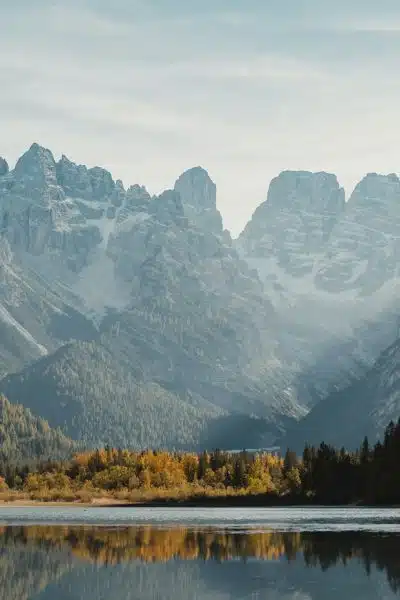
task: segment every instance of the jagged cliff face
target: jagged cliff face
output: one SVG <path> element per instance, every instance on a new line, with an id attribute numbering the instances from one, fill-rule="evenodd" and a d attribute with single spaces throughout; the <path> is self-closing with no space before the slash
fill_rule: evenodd
<path id="1" fill-rule="evenodd" d="M 344 202 L 344 191 L 339 185 L 335 176 L 324 173 L 294 172 L 286 171 L 271 182 L 267 201 L 260 205 L 237 241 L 237 248 L 250 264 L 255 267 L 268 288 L 285 291 L 299 297 L 303 294 L 318 296 L 328 302 L 335 299 L 334 294 L 348 293 L 341 296 L 347 300 L 371 295 L 398 276 L 397 260 L 400 246 L 399 238 L 400 228 L 400 181 L 396 175 L 368 174 L 356 187 L 348 202 Z"/>
<path id="2" fill-rule="evenodd" d="M 343 384 L 351 377 L 360 375 L 395 338 L 398 302 L 398 260 L 400 233 L 400 182 L 396 175 L 383 176 L 370 173 L 359 183 L 347 203 L 335 176 L 324 173 L 285 172 L 271 182 L 267 200 L 256 211 L 236 243 L 238 252 L 258 273 L 282 323 L 282 337 L 283 353 L 302 364 L 300 380 L 304 383 L 306 374 L 312 388 L 310 403 L 318 400 L 334 386 Z"/>
<path id="3" fill-rule="evenodd" d="M 211 232 L 218 235 L 222 234 L 222 218 L 216 207 L 216 186 L 204 169 L 197 167 L 187 171 L 179 177 L 175 184 L 174 189 L 180 196 L 184 203 L 184 208 L 185 214 L 192 222 L 197 224 L 200 228 Z"/>
<path id="4" fill-rule="evenodd" d="M 186 197 L 183 190 L 180 194 L 176 191 L 168 191 L 149 201 L 146 207 L 141 206 L 119 225 L 109 239 L 107 254 L 113 262 L 116 280 L 127 292 L 129 303 L 118 315 L 112 315 L 103 320 L 102 331 L 108 331 L 117 324 L 118 330 L 117 346 L 124 339 L 124 344 L 140 345 L 143 353 L 151 353 L 154 359 L 146 367 L 146 376 L 167 382 L 181 390 L 189 388 L 213 400 L 225 408 L 230 404 L 229 396 L 233 393 L 243 393 L 246 385 L 251 389 L 263 376 L 268 364 L 274 359 L 270 330 L 274 325 L 272 308 L 264 296 L 261 283 L 251 273 L 245 262 L 241 262 L 232 246 L 223 240 L 221 226 L 215 234 L 208 228 L 199 227 L 199 220 L 186 217 Z M 201 199 L 205 198 L 212 182 L 203 175 L 201 187 L 195 191 Z M 216 215 L 215 198 L 209 209 L 211 217 Z M 187 192 L 190 202 L 195 195 Z M 191 202 L 188 212 L 193 216 Z"/>
<path id="5" fill-rule="evenodd" d="M 272 181 L 269 189 L 267 201 L 260 205 L 240 237 L 238 246 L 245 255 L 248 261 L 258 269 L 263 280 L 279 283 L 277 273 L 277 269 L 295 278 L 311 274 L 338 219 L 344 210 L 344 191 L 339 185 L 335 176 L 324 173 L 315 173 L 285 171 Z"/>
<path id="6" fill-rule="evenodd" d="M 0 272 L 0 326 L 8 329 L 18 342 L 2 344 L 3 371 L 13 372 L 28 364 L 23 374 L 4 379 L 2 388 L 13 401 L 18 399 L 56 425 L 65 425 L 67 432 L 92 444 L 106 443 L 113 434 L 119 445 L 126 444 L 141 415 L 152 420 L 151 430 L 161 432 L 154 444 L 192 446 L 204 436 L 208 421 L 240 412 L 268 419 L 275 435 L 285 420 L 305 414 L 290 388 L 290 380 L 276 352 L 274 311 L 255 272 L 239 257 L 216 206 L 216 187 L 205 170 L 197 166 L 179 177 L 173 189 L 152 198 L 143 186 L 135 185 L 127 189 L 103 169 L 76 165 L 64 156 L 57 163 L 49 150 L 34 144 L 19 160 L 13 171 L 4 166 L 0 180 L 0 208 L 2 268 Z M 149 423 L 140 424 L 141 433 L 133 432 L 131 440 L 135 445 L 149 443 Z M 94 390 L 78 388 L 82 376 Z M 30 368 L 29 362 L 47 353 L 49 356 Z M 107 438 L 90 429 L 107 429 Z M 182 413 L 182 431 L 174 431 Z M 109 397 L 112 408 L 103 405 L 103 397 Z M 145 408 L 146 403 L 155 407 L 151 415 Z M 65 351 L 55 351 L 68 341 Z M 66 369 L 70 372 L 68 382 L 63 375 Z M 56 405 L 46 406 L 56 397 Z M 168 410 L 162 410 L 162 397 Z"/>
<path id="7" fill-rule="evenodd" d="M 176 182 L 175 191 L 167 192 L 159 198 L 151 198 L 145 188 L 137 185 L 125 190 L 121 181 L 114 181 L 110 173 L 98 167 L 90 169 L 81 165 L 76 165 L 63 155 L 57 164 L 50 151 L 35 144 L 19 160 L 14 170 L 10 172 L 5 161 L 0 164 L 0 218 L 2 237 L 9 245 L 12 252 L 46 279 L 68 288 L 85 309 L 90 309 L 95 313 L 111 307 L 118 308 L 129 304 L 130 298 L 123 286 L 117 291 L 118 280 L 129 280 L 129 269 L 139 266 L 145 257 L 144 241 L 149 225 L 140 225 L 149 219 L 152 224 L 156 220 L 160 230 L 152 233 L 153 244 L 157 246 L 157 235 L 162 246 L 170 236 L 180 233 L 190 222 L 196 231 L 210 233 L 207 242 L 211 245 L 223 234 L 221 217 L 216 208 L 216 187 L 204 169 L 196 168 L 184 173 Z M 123 247 L 127 239 L 133 256 L 127 257 Z M 186 261 L 177 242 L 178 260 Z M 201 251 L 201 242 L 198 248 L 193 248 L 192 254 Z M 134 240 L 130 240 L 132 230 L 135 234 Z M 115 243 L 116 238 L 120 240 L 120 247 Z M 170 227 L 176 223 L 175 232 Z M 223 239 L 229 242 L 229 236 Z"/>
<path id="8" fill-rule="evenodd" d="M 333 292 L 353 291 L 359 296 L 368 296 L 372 295 L 398 276 L 398 261 L 400 250 L 400 181 L 396 175 L 384 175 L 369 174 L 357 185 L 346 206 L 345 210 L 333 229 L 329 238 L 324 258 L 318 265 L 315 281 L 318 288 Z"/>
<path id="9" fill-rule="evenodd" d="M 125 196 L 123 188 L 112 180 L 111 175 L 102 169 L 90 169 L 72 164 L 64 156 L 57 165 L 51 152 L 35 144 L 18 161 L 14 170 L 9 172 L 0 179 L 1 217 L 3 235 L 9 242 L 13 250 L 21 256 L 24 252 L 31 256 L 42 256 L 42 261 L 36 260 L 38 268 L 42 265 L 45 276 L 52 264 L 60 279 L 70 271 L 78 273 L 88 264 L 91 253 L 102 243 L 106 243 L 109 230 L 116 211 L 115 206 L 121 194 Z"/>

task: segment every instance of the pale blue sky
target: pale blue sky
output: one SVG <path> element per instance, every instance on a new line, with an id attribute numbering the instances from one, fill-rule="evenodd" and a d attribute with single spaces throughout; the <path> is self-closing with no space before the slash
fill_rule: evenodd
<path id="1" fill-rule="evenodd" d="M 126 184 L 144 183 L 153 194 L 171 186 L 182 170 L 199 164 L 205 167 L 218 185 L 218 204 L 227 227 L 237 234 L 256 207 L 265 197 L 270 179 L 283 169 L 325 170 L 335 172 L 348 193 L 366 171 L 400 172 L 399 112 L 400 108 L 400 0 L 202 0 L 74 0 L 64 1 L 0 0 L 0 153 L 12 163 L 34 140 L 52 149 L 57 158 L 62 152 L 77 162 L 103 165 Z"/>

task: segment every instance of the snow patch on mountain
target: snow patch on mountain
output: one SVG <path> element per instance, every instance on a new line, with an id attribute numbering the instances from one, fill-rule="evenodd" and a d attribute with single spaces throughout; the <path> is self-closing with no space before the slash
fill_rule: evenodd
<path id="1" fill-rule="evenodd" d="M 105 254 L 103 247 L 95 252 L 87 266 L 79 273 L 76 281 L 70 286 L 70 290 L 82 300 L 84 308 L 89 311 L 89 315 L 98 323 L 104 317 L 108 309 L 122 310 L 130 303 L 130 288 L 120 281 L 117 281 L 115 275 L 115 268 L 113 260 Z"/>
<path id="2" fill-rule="evenodd" d="M 115 229 L 116 234 L 123 232 L 128 232 L 134 227 L 150 218 L 149 214 L 145 212 L 136 212 L 138 213 L 129 214 L 122 220 L 117 220 L 117 223 Z"/>

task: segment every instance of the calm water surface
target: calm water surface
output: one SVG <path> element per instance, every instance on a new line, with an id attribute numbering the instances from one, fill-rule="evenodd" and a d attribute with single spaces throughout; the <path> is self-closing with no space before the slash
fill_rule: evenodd
<path id="1" fill-rule="evenodd" d="M 272 600 L 354 600 L 391 599 L 400 597 L 400 510 L 331 508 L 295 509 L 201 509 L 37 507 L 0 507 L 0 600 L 7 600 L 187 600 L 267 599 Z"/>

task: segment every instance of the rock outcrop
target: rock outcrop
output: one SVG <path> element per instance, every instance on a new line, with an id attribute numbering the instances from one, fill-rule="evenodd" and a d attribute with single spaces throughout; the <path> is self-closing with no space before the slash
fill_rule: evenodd
<path id="1" fill-rule="evenodd" d="M 7 162 L 4 158 L 0 157 L 0 177 L 3 177 L 8 174 L 9 170 L 9 167 Z"/>
<path id="2" fill-rule="evenodd" d="M 187 171 L 180 176 L 176 182 L 174 189 L 180 196 L 183 204 L 185 215 L 201 228 L 212 232 L 216 234 L 222 234 L 222 218 L 216 206 L 216 186 L 204 169 L 200 167 L 196 167 Z"/>
<path id="3" fill-rule="evenodd" d="M 395 174 L 386 176 L 374 174 L 369 174 L 357 185 L 347 204 L 344 212 L 334 227 L 328 240 L 324 258 L 318 268 L 315 279 L 317 287 L 334 293 L 350 290 L 365 296 L 371 295 L 399 274 L 400 241 L 400 181 Z"/>
<path id="4" fill-rule="evenodd" d="M 258 269 L 262 279 L 272 280 L 277 277 L 277 271 L 282 270 L 284 274 L 294 277 L 300 277 L 312 273 L 334 226 L 345 210 L 344 191 L 339 185 L 335 176 L 325 173 L 318 173 L 285 171 L 271 182 L 266 202 L 259 206 L 238 240 L 238 247 L 247 260 Z"/>
<path id="5" fill-rule="evenodd" d="M 307 289 L 308 295 L 322 291 L 334 294 L 351 290 L 357 295 L 371 295 L 398 275 L 398 264 L 400 231 L 400 181 L 396 175 L 368 174 L 356 187 L 348 202 L 344 203 L 344 191 L 339 185 L 335 176 L 324 173 L 288 172 L 283 173 L 271 182 L 267 200 L 259 206 L 237 242 L 238 249 L 250 264 L 256 267 L 263 280 L 276 283 L 284 288 L 291 286 L 294 296 Z"/>

